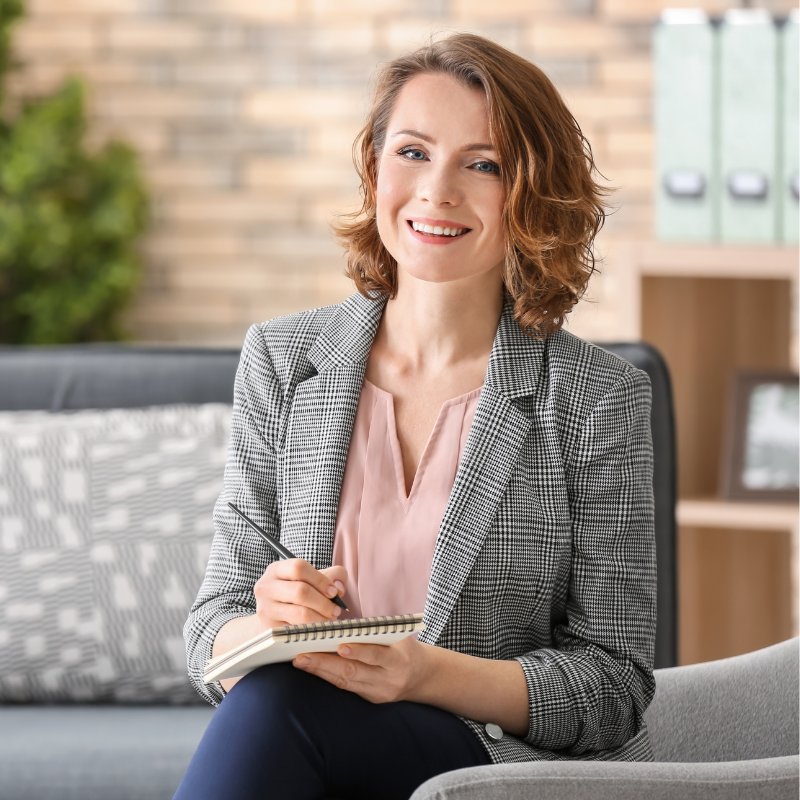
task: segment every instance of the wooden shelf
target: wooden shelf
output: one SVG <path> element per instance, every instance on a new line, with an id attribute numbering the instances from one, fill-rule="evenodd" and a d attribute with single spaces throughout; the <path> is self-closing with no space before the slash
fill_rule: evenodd
<path id="1" fill-rule="evenodd" d="M 672 244 L 648 242 L 641 244 L 639 258 L 640 274 L 647 276 L 675 276 L 725 278 L 778 279 L 793 280 L 798 277 L 798 246 L 785 246 Z"/>
<path id="2" fill-rule="evenodd" d="M 799 254 L 798 246 L 794 246 L 668 243 L 645 241 L 628 243 L 623 258 L 629 259 L 640 276 L 661 276 L 711 278 L 739 278 L 796 280 L 798 276 Z"/>
<path id="3" fill-rule="evenodd" d="M 685 499 L 679 501 L 677 507 L 677 523 L 684 527 L 776 531 L 792 531 L 798 528 L 800 517 L 800 506 L 789 503 L 736 502 L 713 499 Z"/>
<path id="4" fill-rule="evenodd" d="M 709 529 L 730 531 L 729 537 L 733 538 L 738 531 L 788 532 L 790 536 L 789 558 L 791 619 L 791 635 L 797 636 L 800 630 L 800 506 L 791 503 L 751 502 L 726 501 L 715 499 L 685 499 L 678 502 L 676 512 L 678 526 L 691 529 Z M 762 538 L 762 545 L 767 542 Z"/>

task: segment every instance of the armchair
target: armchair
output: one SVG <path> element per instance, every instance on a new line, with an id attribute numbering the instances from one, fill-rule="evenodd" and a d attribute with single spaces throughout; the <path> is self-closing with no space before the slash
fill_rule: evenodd
<path id="1" fill-rule="evenodd" d="M 655 753 L 656 763 L 546 762 L 480 767 L 454 771 L 435 777 L 419 787 L 410 800 L 584 800 L 637 800 L 645 796 L 649 800 L 750 800 L 790 800 L 798 797 L 799 764 L 798 748 L 798 638 L 765 649 L 719 661 L 656 671 L 656 696 L 645 715 Z"/>

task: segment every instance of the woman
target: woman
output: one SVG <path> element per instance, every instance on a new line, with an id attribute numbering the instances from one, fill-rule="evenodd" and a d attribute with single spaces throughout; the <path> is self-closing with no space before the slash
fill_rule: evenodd
<path id="1" fill-rule="evenodd" d="M 447 770 L 486 763 L 568 758 L 643 760 L 652 758 L 642 716 L 654 691 L 655 577 L 648 380 L 633 367 L 561 330 L 565 316 L 580 297 L 593 270 L 592 243 L 604 217 L 589 146 L 551 83 L 538 68 L 479 36 L 457 35 L 387 64 L 381 74 L 356 159 L 364 195 L 362 215 L 338 226 L 359 293 L 340 304 L 255 325 L 247 336 L 236 381 L 232 441 L 206 578 L 185 628 L 191 676 L 199 692 L 219 707 L 176 797 L 407 797 L 423 780 Z M 241 679 L 202 684 L 205 661 L 276 625 L 335 619 L 340 611 L 329 599 L 338 592 L 357 616 L 425 611 L 426 631 L 390 647 L 355 645 L 262 668 Z M 279 562 L 226 507 L 231 500 L 282 541 L 299 558 Z"/>

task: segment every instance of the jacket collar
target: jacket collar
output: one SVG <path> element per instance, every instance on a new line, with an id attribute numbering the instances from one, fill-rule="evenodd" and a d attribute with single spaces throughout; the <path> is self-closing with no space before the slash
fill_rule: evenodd
<path id="1" fill-rule="evenodd" d="M 366 364 L 386 303 L 385 298 L 370 299 L 358 293 L 352 295 L 340 305 L 308 352 L 308 357 L 319 374 L 346 366 Z M 486 373 L 485 384 L 511 400 L 534 393 L 544 354 L 544 343 L 527 336 L 520 328 L 513 315 L 513 303 L 507 299 L 500 319 Z"/>
<path id="2" fill-rule="evenodd" d="M 534 394 L 538 381 L 544 354 L 544 342 L 530 337 L 522 331 L 513 314 L 513 303 L 507 298 L 499 323 L 488 365 L 484 384 L 493 388 L 500 394 L 511 400 Z"/>
<path id="3" fill-rule="evenodd" d="M 322 330 L 308 352 L 307 356 L 319 374 L 346 366 L 366 364 L 387 300 L 382 297 L 371 299 L 357 293 L 352 295 L 339 305 L 336 311 Z"/>

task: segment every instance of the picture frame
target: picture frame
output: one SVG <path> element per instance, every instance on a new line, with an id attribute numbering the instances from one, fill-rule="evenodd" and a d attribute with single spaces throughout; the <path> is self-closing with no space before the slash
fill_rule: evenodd
<path id="1" fill-rule="evenodd" d="M 798 375 L 787 372 L 744 371 L 736 373 L 732 381 L 729 396 L 726 425 L 724 430 L 719 492 L 723 499 L 784 502 L 798 502 L 800 495 L 798 488 L 798 473 L 800 469 L 800 420 L 798 416 Z"/>

